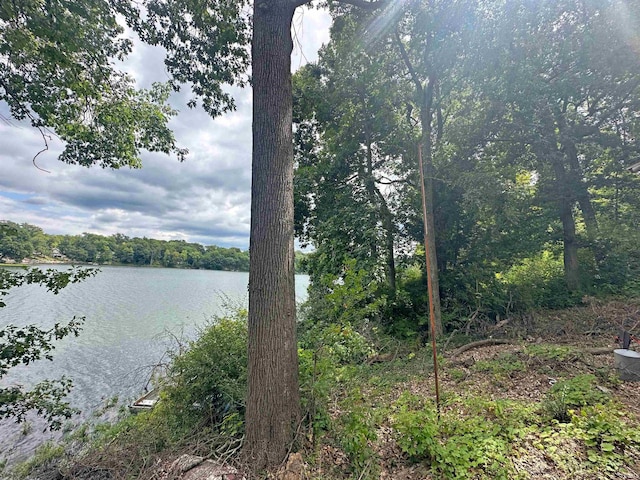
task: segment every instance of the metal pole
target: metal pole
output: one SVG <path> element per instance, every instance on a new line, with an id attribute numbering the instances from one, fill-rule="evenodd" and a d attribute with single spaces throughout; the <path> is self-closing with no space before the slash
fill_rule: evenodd
<path id="1" fill-rule="evenodd" d="M 436 402 L 438 417 L 440 414 L 440 396 L 438 370 L 437 350 L 436 343 L 435 312 L 434 306 L 432 281 L 431 272 L 431 264 L 429 244 L 429 232 L 427 218 L 426 197 L 424 173 L 422 154 L 422 145 L 418 144 L 418 154 L 420 175 L 424 231 L 424 242 L 426 262 L 427 283 L 428 289 L 429 311 L 431 338 L 433 358 L 435 384 Z"/>

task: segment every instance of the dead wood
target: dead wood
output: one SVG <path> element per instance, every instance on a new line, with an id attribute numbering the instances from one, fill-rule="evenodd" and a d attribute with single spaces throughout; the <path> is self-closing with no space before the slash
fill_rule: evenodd
<path id="1" fill-rule="evenodd" d="M 484 340 L 476 341 L 462 346 L 450 353 L 449 356 L 456 356 L 469 350 L 470 350 L 487 346 L 496 345 L 509 344 L 513 344 L 514 342 L 510 340 L 500 339 L 486 339 Z"/>
<path id="2" fill-rule="evenodd" d="M 448 354 L 448 356 L 453 357 L 457 356 L 467 351 L 478 348 L 495 345 L 514 344 L 515 341 L 504 339 L 486 339 L 484 340 L 476 341 L 462 346 Z M 592 355 L 605 355 L 613 352 L 613 348 L 609 347 L 601 347 L 585 348 L 583 349 L 575 347 L 576 352 L 580 353 L 584 353 Z"/>

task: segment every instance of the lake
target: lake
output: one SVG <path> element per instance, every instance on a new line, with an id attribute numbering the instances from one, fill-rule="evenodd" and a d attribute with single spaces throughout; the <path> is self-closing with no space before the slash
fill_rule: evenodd
<path id="1" fill-rule="evenodd" d="M 87 318 L 79 337 L 69 337 L 57 342 L 52 361 L 41 360 L 28 366 L 15 367 L 2 381 L 3 385 L 14 383 L 30 386 L 43 379 L 56 379 L 64 375 L 73 380 L 74 387 L 67 400 L 82 411 L 81 418 L 87 418 L 95 410 L 103 406 L 107 400 L 117 396 L 121 402 L 128 401 L 141 393 L 154 365 L 167 360 L 165 352 L 177 346 L 176 339 L 183 341 L 195 338 L 199 329 L 215 316 L 224 314 L 230 308 L 248 305 L 248 273 L 215 271 L 101 266 L 97 275 L 78 284 L 69 285 L 56 296 L 39 286 L 29 285 L 14 289 L 5 297 L 6 307 L 0 309 L 0 328 L 10 323 L 19 326 L 34 324 L 44 328 L 67 322 L 75 316 Z M 7 421 L 0 423 L 0 459 L 25 457 L 44 439 L 41 420 L 30 418 L 33 428 L 24 435 L 23 427 Z M 305 301 L 309 279 L 306 275 L 296 275 L 297 302 Z M 63 270 L 68 267 L 55 266 Z"/>

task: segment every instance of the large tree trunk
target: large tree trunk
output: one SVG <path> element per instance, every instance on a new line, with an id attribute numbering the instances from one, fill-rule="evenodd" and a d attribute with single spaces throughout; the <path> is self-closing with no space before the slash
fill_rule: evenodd
<path id="1" fill-rule="evenodd" d="M 254 6 L 252 52 L 253 96 L 253 142 L 248 339 L 248 392 L 246 410 L 246 436 L 245 451 L 254 471 L 277 465 L 284 460 L 300 419 L 294 271 L 294 247 L 292 105 L 291 62 L 292 42 L 290 30 L 294 10 L 293 1 L 256 1 Z"/>

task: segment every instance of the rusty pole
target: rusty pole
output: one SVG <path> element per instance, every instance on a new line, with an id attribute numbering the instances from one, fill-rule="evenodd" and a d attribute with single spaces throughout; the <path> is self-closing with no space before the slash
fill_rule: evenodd
<path id="1" fill-rule="evenodd" d="M 426 197 L 424 171 L 422 156 L 422 145 L 418 144 L 418 153 L 420 176 L 424 230 L 424 242 L 426 262 L 427 283 L 428 289 L 429 311 L 431 338 L 433 358 L 435 383 L 436 403 L 438 415 L 440 415 L 440 396 L 436 339 L 435 314 L 433 296 L 433 291 L 431 273 L 431 264 L 429 244 L 429 232 L 427 218 Z"/>

